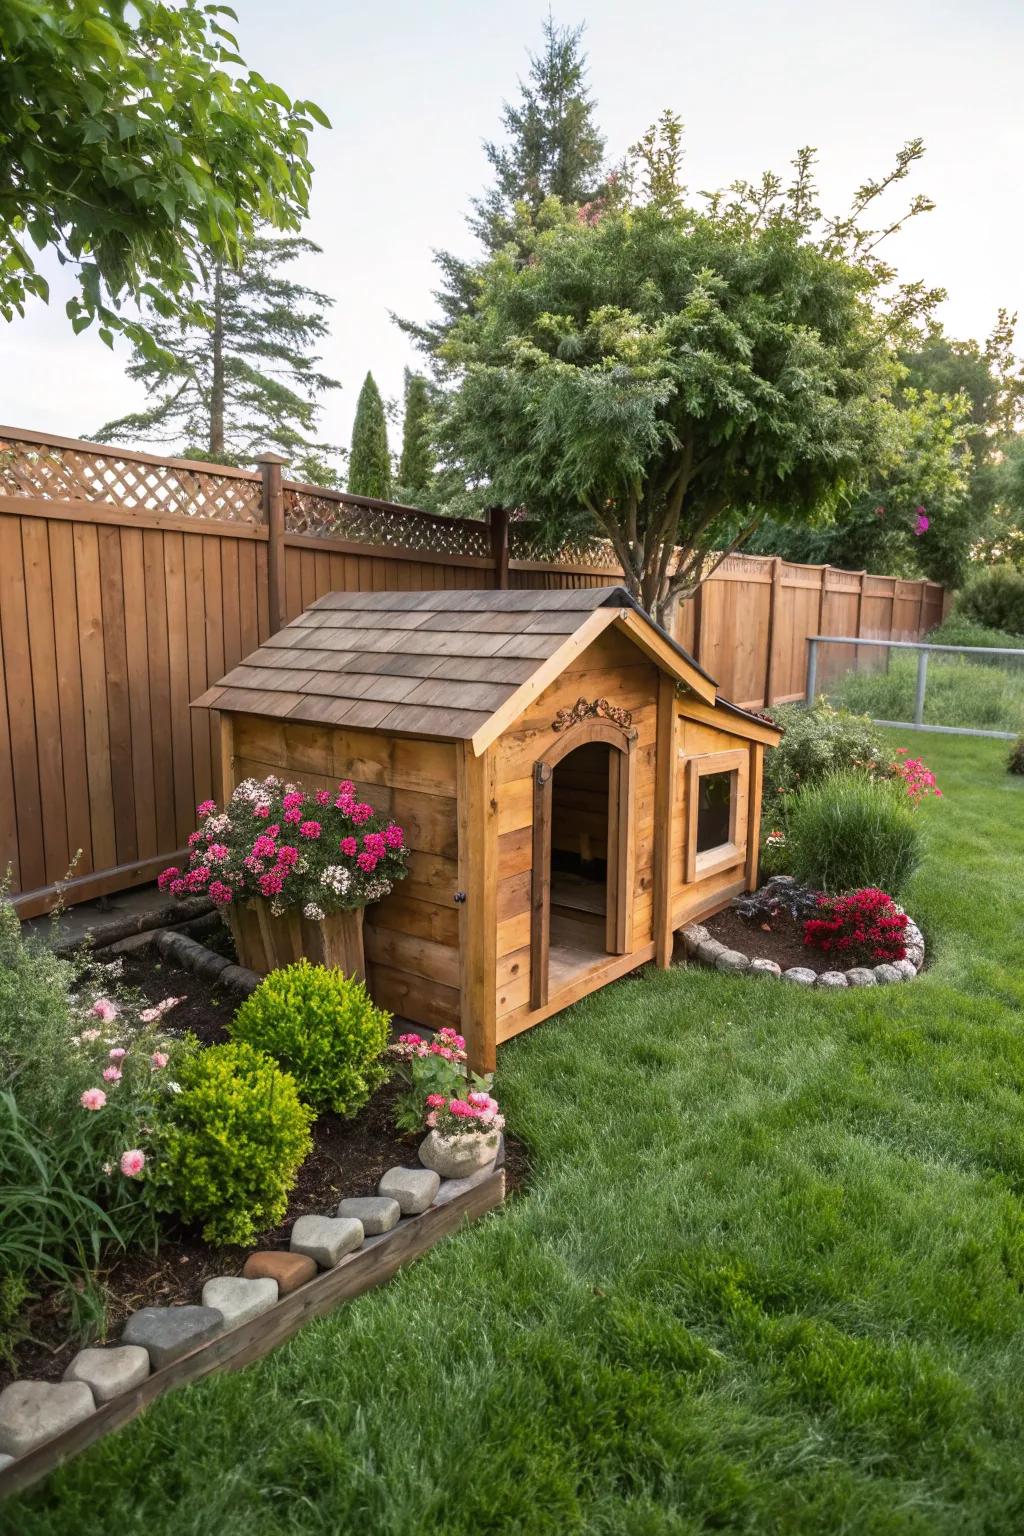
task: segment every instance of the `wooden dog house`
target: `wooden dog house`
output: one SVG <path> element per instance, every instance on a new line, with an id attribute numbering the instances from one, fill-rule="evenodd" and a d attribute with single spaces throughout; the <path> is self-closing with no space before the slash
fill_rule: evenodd
<path id="1" fill-rule="evenodd" d="M 365 937 L 369 988 L 380 1005 L 427 1027 L 456 1026 L 465 1036 L 476 1069 L 494 1068 L 496 1045 L 646 962 L 670 963 L 676 928 L 719 909 L 756 879 L 763 750 L 779 738 L 776 728 L 719 698 L 714 681 L 617 586 L 596 589 L 332 593 L 320 599 L 196 701 L 220 711 L 225 796 L 241 778 L 275 773 L 316 789 L 350 777 L 369 801 L 404 825 L 410 850 L 409 877 L 366 913 Z"/>

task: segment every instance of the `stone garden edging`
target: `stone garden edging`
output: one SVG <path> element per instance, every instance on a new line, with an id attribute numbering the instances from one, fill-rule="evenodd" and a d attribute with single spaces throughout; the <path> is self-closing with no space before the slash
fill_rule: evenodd
<path id="1" fill-rule="evenodd" d="M 844 970 L 838 969 L 817 973 L 806 967 L 792 967 L 784 971 L 777 962 L 750 957 L 714 939 L 702 924 L 691 924 L 680 931 L 687 957 L 724 973 L 743 974 L 780 980 L 798 985 L 835 989 L 897 983 L 915 979 L 924 964 L 925 949 L 923 936 L 917 924 L 909 919 L 905 930 L 907 957 L 894 963 L 874 966 L 857 966 Z"/>
<path id="2" fill-rule="evenodd" d="M 342 1198 L 336 1216 L 299 1216 L 292 1229 L 291 1249 L 251 1253 L 242 1274 L 208 1279 L 199 1305 L 141 1309 L 127 1318 L 120 1344 L 83 1350 L 72 1360 L 61 1383 L 15 1381 L 0 1396 L 0 1499 L 27 1488 L 79 1451 L 126 1423 L 165 1392 L 200 1379 L 221 1367 L 237 1368 L 259 1358 L 293 1335 L 306 1321 L 383 1282 L 463 1224 L 499 1207 L 505 1196 L 504 1139 L 490 1164 L 463 1179 L 443 1179 L 426 1167 L 389 1169 L 381 1178 L 376 1196 Z M 7 1447 L 18 1445 L 14 1459 Z"/>

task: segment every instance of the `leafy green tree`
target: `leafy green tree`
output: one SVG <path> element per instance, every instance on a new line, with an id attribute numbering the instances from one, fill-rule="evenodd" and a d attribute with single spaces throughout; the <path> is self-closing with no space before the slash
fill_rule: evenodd
<path id="1" fill-rule="evenodd" d="M 106 424 L 95 435 L 99 441 L 152 441 L 171 444 L 186 455 L 240 465 L 268 448 L 291 459 L 291 474 L 320 483 L 337 483 L 326 457 L 340 450 L 312 440 L 320 392 L 339 387 L 338 381 L 316 370 L 319 359 L 310 349 L 328 333 L 324 314 L 333 300 L 295 281 L 282 270 L 301 256 L 320 251 L 312 242 L 301 237 L 256 238 L 245 245 L 238 270 L 217 262 L 194 290 L 198 310 L 166 322 L 151 310 L 147 318 L 160 350 L 154 356 L 138 346 L 126 373 L 145 387 L 150 406 Z"/>
<path id="2" fill-rule="evenodd" d="M 484 260 L 519 237 L 519 210 L 526 208 L 535 217 L 547 197 L 553 196 L 567 204 L 582 204 L 599 195 L 604 142 L 594 122 L 595 104 L 586 85 L 587 63 L 582 47 L 583 26 L 561 27 L 550 14 L 543 24 L 542 50 L 529 56 L 528 81 L 520 83 L 519 101 L 503 104 L 502 123 L 506 137 L 502 143 L 486 141 L 483 149 L 495 176 L 492 185 L 482 196 L 473 200 L 467 222 L 484 249 Z M 452 324 L 471 307 L 477 290 L 479 262 L 465 261 L 449 252 L 437 252 L 434 257 L 441 275 L 441 286 L 434 296 L 442 318 L 425 326 L 404 319 L 398 322 L 434 359 Z"/>
<path id="3" fill-rule="evenodd" d="M 307 206 L 311 174 L 307 136 L 314 122 L 330 126 L 321 110 L 309 101 L 291 101 L 281 89 L 247 68 L 221 19 L 234 17 L 229 7 L 186 0 L 173 6 L 153 0 L 54 0 L 7 0 L 0 8 L 0 97 L 4 109 L 0 141 L 0 315 L 9 320 L 33 297 L 48 299 L 48 288 L 28 248 L 51 249 L 78 273 L 79 291 L 66 308 L 76 332 L 98 321 L 100 337 L 109 344 L 118 329 L 143 348 L 156 347 L 143 322 L 120 313 L 123 302 L 149 300 L 165 320 L 187 311 L 197 276 L 208 262 L 234 266 L 258 219 L 284 230 L 297 230 Z"/>
<path id="4" fill-rule="evenodd" d="M 398 468 L 398 500 L 417 503 L 428 489 L 435 468 L 435 458 L 430 437 L 431 416 L 430 385 L 422 375 L 406 370 L 402 448 Z"/>
<path id="5" fill-rule="evenodd" d="M 916 285 L 896 287 L 894 270 L 877 255 L 879 232 L 865 227 L 865 211 L 893 180 L 902 180 L 922 151 L 918 143 L 907 146 L 889 179 L 865 184 L 849 217 L 825 220 L 815 205 L 811 151 L 801 152 L 792 186 L 768 176 L 755 187 L 740 183 L 695 209 L 684 201 L 675 120 L 666 116 L 655 135 L 636 147 L 632 179 L 641 196 L 596 214 L 547 202 L 536 220 L 520 216 L 525 263 L 505 247 L 482 270 L 476 309 L 456 323 L 443 351 L 459 382 L 441 425 L 446 461 L 491 482 L 491 500 L 525 507 L 546 526 L 552 541 L 600 532 L 611 541 L 631 592 L 658 617 L 706 576 L 712 563 L 747 540 L 763 518 L 801 522 L 859 488 L 889 449 L 895 341 L 936 295 Z"/>
<path id="6" fill-rule="evenodd" d="M 391 497 L 391 460 L 388 446 L 386 416 L 383 402 L 372 373 L 368 371 L 359 395 L 353 427 L 349 460 L 348 490 L 353 494 L 387 500 Z"/>

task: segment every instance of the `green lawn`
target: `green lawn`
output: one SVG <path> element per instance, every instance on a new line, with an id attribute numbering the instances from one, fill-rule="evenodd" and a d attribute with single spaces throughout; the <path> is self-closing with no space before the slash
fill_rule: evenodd
<path id="1" fill-rule="evenodd" d="M 587 1532 L 642 1536 L 711 1531 L 852 1533 L 1017 1532 L 1024 1528 L 1024 1110 L 1023 781 L 1004 774 L 1005 743 L 943 739 L 925 744 L 946 796 L 925 806 L 931 855 L 908 900 L 931 945 L 930 971 L 912 986 L 834 995 L 679 970 L 621 982 L 502 1051 L 500 1088 L 514 1127 L 532 1147 L 533 1187 L 503 1212 L 442 1246 L 390 1286 L 313 1325 L 263 1364 L 167 1398 L 0 1516 L 0 1529 L 24 1536 L 186 1536 L 356 1532 L 390 1536 Z"/>

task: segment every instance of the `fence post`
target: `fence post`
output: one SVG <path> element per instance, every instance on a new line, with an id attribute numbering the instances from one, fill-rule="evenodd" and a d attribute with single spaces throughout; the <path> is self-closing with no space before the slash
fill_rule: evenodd
<path id="1" fill-rule="evenodd" d="M 775 661 L 775 634 L 781 578 L 782 558 L 775 555 L 772 560 L 771 583 L 769 601 L 765 690 L 765 707 L 769 707 L 774 703 L 776 666 Z"/>
<path id="2" fill-rule="evenodd" d="M 256 459 L 262 478 L 262 503 L 264 519 L 268 530 L 268 576 L 269 596 L 268 607 L 270 632 L 274 633 L 284 627 L 286 620 L 285 573 L 285 524 L 282 467 L 289 460 L 273 452 L 266 452 Z"/>
<path id="3" fill-rule="evenodd" d="M 831 569 L 831 565 L 826 563 L 822 568 L 821 575 L 821 584 L 819 598 L 817 627 L 819 635 L 824 633 L 826 596 L 828 589 L 827 584 L 828 574 Z"/>
<path id="4" fill-rule="evenodd" d="M 703 602 L 704 582 L 701 581 L 694 592 L 693 599 L 694 628 L 693 637 L 693 658 L 700 664 L 702 659 L 703 619 Z"/>
<path id="5" fill-rule="evenodd" d="M 922 649 L 919 653 L 915 701 L 914 720 L 917 724 L 923 724 L 925 695 L 929 652 Z"/>
<path id="6" fill-rule="evenodd" d="M 813 637 L 808 637 L 808 652 L 805 703 L 809 708 L 813 706 L 816 690 L 817 656 L 817 639 Z"/>
<path id="7" fill-rule="evenodd" d="M 491 554 L 494 563 L 495 587 L 499 589 L 507 589 L 509 584 L 509 510 L 503 506 L 490 506 L 487 510 L 487 514 L 490 531 Z"/>

